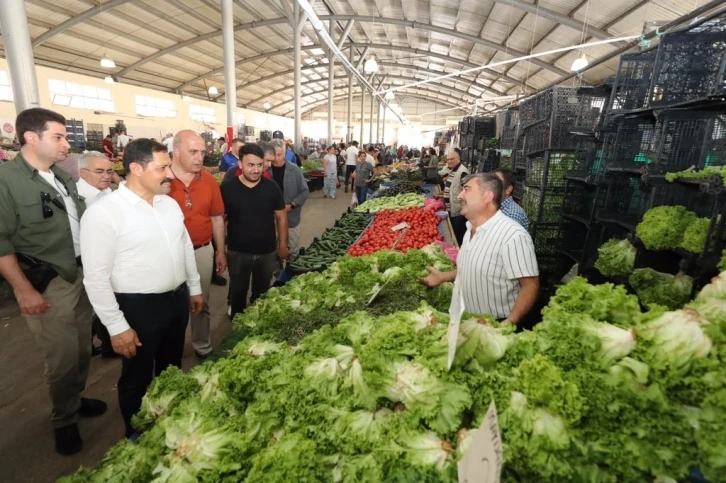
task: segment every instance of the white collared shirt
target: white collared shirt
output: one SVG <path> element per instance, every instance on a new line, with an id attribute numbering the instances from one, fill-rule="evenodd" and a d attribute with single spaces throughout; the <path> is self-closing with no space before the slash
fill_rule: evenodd
<path id="1" fill-rule="evenodd" d="M 489 314 L 498 319 L 507 318 L 510 314 L 520 290 L 519 278 L 539 276 L 538 266 L 531 236 L 521 225 L 498 210 L 495 215 L 478 228 L 471 239 L 471 223 L 467 221 L 467 230 L 457 258 L 457 280 L 464 302 L 465 310 L 474 314 Z"/>
<path id="2" fill-rule="evenodd" d="M 84 269 L 84 285 L 95 312 L 112 336 L 128 330 L 129 326 L 117 303 L 114 293 L 155 294 L 169 292 L 186 281 L 191 296 L 201 294 L 200 277 L 197 270 L 192 242 L 184 224 L 183 214 L 177 202 L 170 197 L 163 195 L 153 197 L 153 207 L 126 187 L 122 185 L 117 191 L 105 196 L 86 211 L 81 221 L 81 252 Z"/>
<path id="3" fill-rule="evenodd" d="M 91 185 L 82 178 L 81 177 L 77 183 L 77 188 L 79 195 L 85 199 L 86 207 L 88 209 L 91 205 L 105 196 L 112 193 L 112 189 L 108 188 L 101 190 Z"/>

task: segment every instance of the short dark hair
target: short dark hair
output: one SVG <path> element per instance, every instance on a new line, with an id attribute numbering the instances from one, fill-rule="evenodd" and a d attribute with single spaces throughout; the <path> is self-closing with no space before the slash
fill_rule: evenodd
<path id="1" fill-rule="evenodd" d="M 239 159 L 242 160 L 245 155 L 253 155 L 258 157 L 263 160 L 265 156 L 265 151 L 257 144 L 253 143 L 249 143 L 241 147 L 239 151 Z"/>
<path id="2" fill-rule="evenodd" d="M 358 142 L 354 140 L 354 141 L 351 142 L 352 145 L 356 147 L 358 146 Z"/>
<path id="3" fill-rule="evenodd" d="M 496 176 L 497 173 L 501 174 L 503 181 L 503 186 L 505 190 L 510 187 L 514 187 L 516 182 L 514 174 L 510 169 L 504 168 L 500 168 L 493 171 Z"/>
<path id="4" fill-rule="evenodd" d="M 26 144 L 24 137 L 25 132 L 33 132 L 37 133 L 39 137 L 42 137 L 42 133 L 48 129 L 48 123 L 51 122 L 61 123 L 65 128 L 66 122 L 65 117 L 58 113 L 44 108 L 30 108 L 19 113 L 16 119 L 15 125 L 19 142 L 21 146 Z"/>
<path id="5" fill-rule="evenodd" d="M 225 138 L 224 137 L 220 137 L 216 140 L 219 141 L 225 141 Z"/>
<path id="6" fill-rule="evenodd" d="M 472 181 L 476 181 L 482 190 L 492 191 L 494 194 L 494 202 L 496 207 L 499 208 L 501 204 L 504 186 L 499 177 L 492 173 L 477 173 L 468 175 L 463 179 L 461 185 L 463 186 Z"/>
<path id="7" fill-rule="evenodd" d="M 358 156 L 362 155 L 366 155 L 367 153 L 365 151 L 361 150 L 358 152 Z"/>
<path id="8" fill-rule="evenodd" d="M 461 159 L 461 153 L 462 153 L 460 148 L 454 148 L 454 150 L 459 156 Z"/>
<path id="9" fill-rule="evenodd" d="M 146 138 L 138 138 L 128 143 L 124 149 L 123 166 L 126 174 L 130 174 L 130 164 L 135 163 L 140 164 L 144 170 L 153 159 L 154 153 L 161 152 L 167 153 L 167 147 L 163 144 L 154 140 Z"/>
<path id="10" fill-rule="evenodd" d="M 369 145 L 367 151 L 370 152 L 375 152 L 376 150 L 376 149 L 373 145 Z"/>

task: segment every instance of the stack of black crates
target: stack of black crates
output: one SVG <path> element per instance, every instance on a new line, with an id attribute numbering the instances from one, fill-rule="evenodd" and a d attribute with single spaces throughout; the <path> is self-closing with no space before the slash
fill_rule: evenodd
<path id="1" fill-rule="evenodd" d="M 460 139 L 459 146 L 462 152 L 462 161 L 470 172 L 475 172 L 479 169 L 482 162 L 482 157 L 486 141 L 496 136 L 496 119 L 493 117 L 466 117 L 460 125 Z M 495 170 L 498 165 L 492 168 Z"/>
<path id="2" fill-rule="evenodd" d="M 556 250 L 560 263 L 558 273 L 568 272 L 568 266 L 577 263 L 582 274 L 592 273 L 598 247 L 611 238 L 631 238 L 638 249 L 636 267 L 648 266 L 672 274 L 681 269 L 701 279 L 700 284 L 713 274 L 723 245 L 726 198 L 721 177 L 667 182 L 664 174 L 726 164 L 726 80 L 724 76 L 726 67 L 726 14 L 722 13 L 664 35 L 658 47 L 640 52 L 623 55 L 603 111 L 589 134 L 580 133 L 581 162 L 565 176 L 562 210 Z M 646 210 L 662 205 L 681 205 L 701 216 L 712 219 L 705 253 L 692 255 L 681 252 L 649 253 L 633 235 Z"/>

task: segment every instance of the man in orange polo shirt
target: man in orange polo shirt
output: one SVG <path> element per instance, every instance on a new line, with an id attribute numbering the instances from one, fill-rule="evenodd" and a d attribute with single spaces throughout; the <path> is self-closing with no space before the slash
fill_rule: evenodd
<path id="1" fill-rule="evenodd" d="M 172 170 L 175 176 L 169 195 L 175 199 L 184 213 L 185 223 L 194 247 L 196 261 L 205 302 L 204 308 L 199 314 L 191 316 L 191 327 L 192 343 L 197 357 L 203 359 L 212 351 L 210 327 L 210 312 L 208 304 L 211 280 L 216 263 L 216 273 L 222 274 L 228 265 L 225 249 L 218 250 L 215 257 L 212 242 L 218 247 L 225 247 L 224 206 L 220 189 L 216 180 L 210 173 L 203 169 L 203 159 L 205 152 L 205 142 L 196 132 L 189 130 L 184 130 L 177 133 L 173 142 L 173 151 Z"/>

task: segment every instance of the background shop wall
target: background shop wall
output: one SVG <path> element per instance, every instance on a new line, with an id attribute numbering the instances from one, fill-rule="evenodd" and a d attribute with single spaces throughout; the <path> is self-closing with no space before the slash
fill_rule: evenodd
<path id="1" fill-rule="evenodd" d="M 108 134 L 108 128 L 116 125 L 116 121 L 120 119 L 124 121 L 129 135 L 135 137 L 148 137 L 160 139 L 168 132 L 174 133 L 182 129 L 193 129 L 199 131 L 213 130 L 223 133 L 226 127 L 226 116 L 225 105 L 193 98 L 190 102 L 184 102 L 179 95 L 166 92 L 118 83 L 110 85 L 97 78 L 40 66 L 36 66 L 41 106 L 60 113 L 69 119 L 82 119 L 87 130 L 88 123 L 103 124 L 104 134 Z M 52 105 L 49 87 L 49 79 L 73 82 L 111 90 L 116 113 L 95 114 L 94 110 L 73 108 L 66 106 Z M 292 119 L 257 111 L 238 108 L 237 112 L 247 125 L 255 127 L 257 138 L 260 130 L 281 130 L 291 138 L 295 123 Z M 136 113 L 135 95 L 142 95 L 171 100 L 177 113 L 175 118 L 140 117 Z M 208 124 L 191 120 L 189 105 L 198 105 L 214 108 L 217 122 Z M 15 119 L 17 113 L 13 102 L 0 101 L 0 119 Z M 0 70 L 8 71 L 7 62 L 4 58 L 0 58 Z"/>

